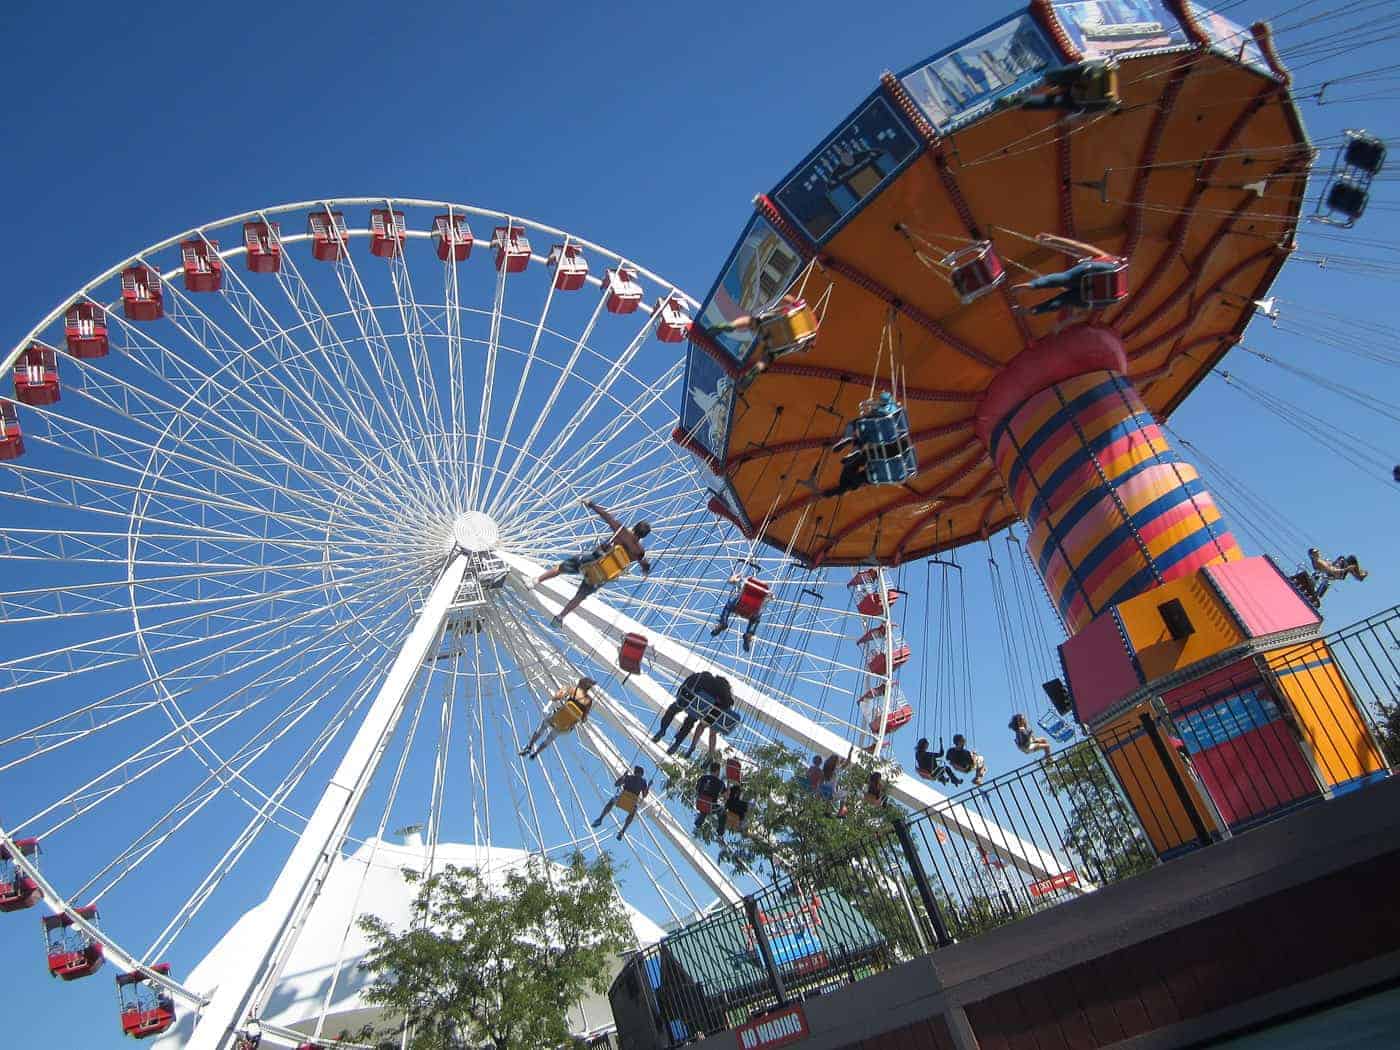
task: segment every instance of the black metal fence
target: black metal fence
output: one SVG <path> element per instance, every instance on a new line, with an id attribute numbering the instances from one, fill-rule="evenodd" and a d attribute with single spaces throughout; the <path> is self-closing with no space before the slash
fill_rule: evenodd
<path id="1" fill-rule="evenodd" d="M 1400 695 L 1400 613 L 1399 607 L 1327 636 L 1247 659 L 1184 688 L 1144 703 L 1089 739 L 896 821 L 891 831 L 789 873 L 734 906 L 717 910 L 630 957 L 610 992 L 622 1049 L 673 1047 L 741 1024 L 788 1002 L 808 998 L 1144 871 L 1181 851 L 1198 848 L 1303 805 L 1337 796 L 1386 775 L 1384 722 L 1390 718 L 1400 745 Z"/>
<path id="2" fill-rule="evenodd" d="M 623 1045 L 672 1046 L 734 1026 L 789 1001 L 813 996 L 1040 910 L 1154 865 L 1152 849 L 1092 741 L 1085 741 L 1044 762 L 1033 763 L 896 822 L 892 831 L 780 878 L 735 907 L 718 910 L 631 957 L 612 993 L 621 1031 L 630 1013 L 659 1039 Z"/>

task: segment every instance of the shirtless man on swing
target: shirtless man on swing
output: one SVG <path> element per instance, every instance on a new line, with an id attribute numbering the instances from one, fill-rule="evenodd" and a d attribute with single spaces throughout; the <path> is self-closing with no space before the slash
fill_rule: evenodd
<path id="1" fill-rule="evenodd" d="M 582 505 L 603 520 L 613 531 L 610 539 L 579 555 L 566 558 L 553 568 L 538 577 L 532 586 L 537 587 L 544 582 L 564 574 L 581 575 L 586 564 L 605 557 L 617 547 L 621 547 L 630 560 L 639 564 L 644 575 L 650 574 L 651 566 L 641 542 L 651 531 L 649 523 L 642 519 L 629 528 L 602 506 L 586 499 L 580 501 Z M 599 587 L 585 579 L 581 581 L 575 594 L 551 621 L 556 628 L 562 624 L 562 620 Z"/>

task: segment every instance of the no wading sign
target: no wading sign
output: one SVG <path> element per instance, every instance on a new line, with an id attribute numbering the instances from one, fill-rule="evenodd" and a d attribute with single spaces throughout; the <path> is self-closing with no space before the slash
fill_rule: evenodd
<path id="1" fill-rule="evenodd" d="M 806 1037 L 810 1033 L 801 1004 L 795 1004 L 750 1022 L 736 1030 L 738 1048 L 742 1050 L 768 1050 L 789 1045 Z"/>

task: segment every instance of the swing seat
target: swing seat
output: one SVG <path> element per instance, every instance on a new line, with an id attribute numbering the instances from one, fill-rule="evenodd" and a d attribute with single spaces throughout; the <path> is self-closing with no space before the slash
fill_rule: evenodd
<path id="1" fill-rule="evenodd" d="M 886 394 L 879 399 L 863 402 L 861 406 L 861 414 L 852 424 L 854 439 L 867 459 L 867 479 L 873 484 L 899 484 L 917 474 L 917 462 L 911 441 L 908 419 L 905 409 Z"/>
<path id="2" fill-rule="evenodd" d="M 752 620 L 760 614 L 763 605 L 770 593 L 770 587 L 754 577 L 748 577 L 735 603 L 734 614 L 746 620 Z"/>
<path id="3" fill-rule="evenodd" d="M 627 791 L 623 791 L 619 796 L 615 807 L 629 814 L 634 814 L 639 801 L 639 797 L 635 792 Z"/>
<path id="4" fill-rule="evenodd" d="M 696 805 L 697 812 L 704 815 L 708 815 L 712 812 L 717 799 L 712 796 L 697 796 Z"/>
<path id="5" fill-rule="evenodd" d="M 1004 268 L 990 241 L 983 240 L 959 249 L 945 257 L 943 264 L 951 269 L 950 280 L 963 305 L 967 305 L 996 289 L 1004 282 L 1006 276 Z"/>
<path id="6" fill-rule="evenodd" d="M 1083 274 L 1080 283 L 1080 298 L 1087 309 L 1102 309 L 1120 302 L 1128 296 L 1128 265 L 1125 259 L 1117 259 L 1115 266 Z"/>
<path id="7" fill-rule="evenodd" d="M 1111 108 L 1121 103 L 1118 66 L 1112 62 L 1091 61 L 1083 64 L 1078 75 L 1069 85 L 1070 100 L 1079 108 L 1092 110 Z"/>
<path id="8" fill-rule="evenodd" d="M 746 814 L 737 813 L 731 810 L 727 810 L 725 816 L 725 824 L 726 830 L 734 831 L 742 829 Z"/>
<path id="9" fill-rule="evenodd" d="M 1342 158 L 1345 165 L 1369 176 L 1373 176 L 1381 172 L 1388 150 L 1383 140 L 1365 132 L 1355 132 L 1349 131 L 1347 144 Z"/>
<path id="10" fill-rule="evenodd" d="M 742 769 L 741 764 L 738 758 L 731 757 L 726 760 L 724 767 L 724 775 L 726 780 L 732 782 L 737 782 L 741 780 L 742 776 Z"/>
<path id="11" fill-rule="evenodd" d="M 879 806 L 884 804 L 884 796 L 866 792 L 864 795 L 864 800 L 868 805 Z"/>
<path id="12" fill-rule="evenodd" d="M 773 312 L 761 318 L 758 324 L 757 346 L 770 355 L 775 356 L 803 350 L 817 337 L 818 322 L 814 312 L 800 297 L 785 301 Z"/>
<path id="13" fill-rule="evenodd" d="M 1073 725 L 1066 719 L 1056 712 L 1048 711 L 1038 717 L 1037 724 L 1046 734 L 1049 738 L 1059 743 L 1069 743 L 1074 739 L 1076 732 Z"/>
<path id="14" fill-rule="evenodd" d="M 642 660 L 648 647 L 648 641 L 646 637 L 638 633 L 627 633 L 624 637 L 620 647 L 618 660 L 619 666 L 623 671 L 630 674 L 640 672 Z"/>
<path id="15" fill-rule="evenodd" d="M 577 702 L 571 699 L 566 701 L 551 715 L 550 724 L 557 732 L 569 732 L 583 719 L 583 709 Z"/>
<path id="16" fill-rule="evenodd" d="M 599 587 L 625 574 L 631 563 L 631 557 L 620 544 L 613 546 L 605 555 L 582 563 L 580 567 L 582 575 L 586 582 L 595 587 Z"/>
<path id="17" fill-rule="evenodd" d="M 1349 226 L 1361 217 L 1364 212 L 1369 199 L 1369 189 L 1358 180 L 1345 175 L 1336 178 L 1327 193 L 1326 205 L 1330 212 L 1343 216 L 1343 225 Z"/>
<path id="18" fill-rule="evenodd" d="M 732 732 L 739 726 L 740 718 L 736 711 L 732 709 L 725 710 L 719 709 L 713 697 L 703 691 L 691 689 L 683 689 L 680 696 L 687 710 L 693 713 L 698 719 L 706 720 L 717 711 L 712 727 L 723 736 Z"/>
<path id="19" fill-rule="evenodd" d="M 884 731 L 886 735 L 904 727 L 912 720 L 913 710 L 911 704 L 905 703 L 897 707 L 892 708 L 886 717 Z M 878 714 L 870 721 L 870 732 L 879 734 L 879 718 Z"/>

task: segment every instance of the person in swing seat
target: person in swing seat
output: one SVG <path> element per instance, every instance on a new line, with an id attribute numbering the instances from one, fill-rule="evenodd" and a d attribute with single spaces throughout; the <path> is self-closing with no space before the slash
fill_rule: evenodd
<path id="1" fill-rule="evenodd" d="M 720 775 L 721 767 L 718 762 L 711 762 L 706 772 L 699 777 L 696 783 L 697 814 L 694 824 L 694 832 L 699 832 L 706 817 L 719 806 L 719 798 L 724 789 L 724 782 Z"/>
<path id="2" fill-rule="evenodd" d="M 1308 548 L 1308 554 L 1314 571 L 1330 581 L 1342 580 L 1349 575 L 1359 581 L 1365 580 L 1369 574 L 1361 565 L 1354 554 L 1341 555 L 1334 559 L 1328 559 L 1323 556 L 1318 548 Z"/>
<path id="3" fill-rule="evenodd" d="M 922 738 L 916 743 L 915 758 L 917 771 L 922 778 L 942 783 L 948 783 L 956 786 L 963 783 L 943 761 L 945 752 L 941 745 L 939 751 L 930 751 L 928 738 Z"/>
<path id="4" fill-rule="evenodd" d="M 743 594 L 743 586 L 747 577 L 736 572 L 729 577 L 727 584 L 736 589 L 733 595 L 722 608 L 718 622 L 711 632 L 711 637 L 718 637 L 729 629 L 731 617 L 736 613 Z M 762 616 L 761 609 L 746 619 L 746 624 L 742 638 L 742 644 L 744 652 L 750 652 Z"/>
<path id="5" fill-rule="evenodd" d="M 708 330 L 715 334 L 758 329 L 759 334 L 750 352 L 748 367 L 738 380 L 735 387 L 736 393 L 742 394 L 769 367 L 783 357 L 806 349 L 815 337 L 815 319 L 803 298 L 788 292 L 767 309 L 751 314 L 741 315 L 730 321 L 713 326 Z M 783 318 L 796 318 L 796 326 L 790 320 L 784 323 Z M 780 328 L 787 333 L 786 337 L 778 333 Z"/>
<path id="6" fill-rule="evenodd" d="M 953 746 L 946 750 L 944 757 L 947 764 L 960 773 L 965 774 L 974 773 L 973 784 L 980 785 L 985 778 L 986 764 L 983 756 L 967 747 L 966 740 L 962 734 L 955 734 L 953 738 Z"/>
<path id="7" fill-rule="evenodd" d="M 1105 252 L 1093 245 L 1047 233 L 1036 235 L 1035 241 L 1078 259 L 1076 264 L 1065 270 L 1044 275 L 1014 286 L 1015 290 L 1062 289 L 1058 294 L 1029 308 L 1030 314 L 1039 315 L 1063 310 L 1090 310 L 1096 306 L 1085 299 L 1086 279 L 1096 275 L 1108 275 L 1116 272 L 1125 264 L 1123 259 Z"/>
<path id="8" fill-rule="evenodd" d="M 633 766 L 632 772 L 620 775 L 615 782 L 616 793 L 607 803 L 597 819 L 591 823 L 591 827 L 598 828 L 614 807 L 620 808 L 628 814 L 616 837 L 620 841 L 634 820 L 641 801 L 649 795 L 650 785 L 645 776 L 643 766 Z"/>
<path id="9" fill-rule="evenodd" d="M 590 582 L 585 574 L 585 566 L 607 558 L 620 548 L 630 562 L 637 562 L 645 576 L 651 572 L 651 566 L 641 541 L 650 534 L 651 528 L 648 522 L 641 520 L 631 527 L 626 526 L 605 508 L 590 500 L 581 500 L 582 505 L 601 519 L 613 532 L 610 539 L 579 555 L 565 558 L 553 568 L 540 575 L 533 583 L 534 587 L 561 575 L 585 575 L 576 592 L 551 622 L 556 627 L 590 595 L 601 585 Z"/>
<path id="10" fill-rule="evenodd" d="M 1048 739 L 1032 732 L 1026 714 L 1018 712 L 1010 720 L 1008 727 L 1013 733 L 1016 746 L 1022 752 L 1029 755 L 1038 750 L 1043 752 L 1044 758 L 1048 760 L 1052 754 L 1052 748 Z"/>
<path id="11" fill-rule="evenodd" d="M 1055 109 L 1073 116 L 1110 111 L 1121 105 L 1116 64 L 1112 59 L 1094 58 L 1048 70 L 1046 74 L 1046 82 L 1052 90 L 1018 99 L 1008 99 L 998 103 L 999 108 L 1007 105 L 1029 110 Z"/>
<path id="12" fill-rule="evenodd" d="M 561 689 L 550 698 L 556 703 L 546 714 L 523 749 L 517 754 L 532 760 L 549 747 L 559 734 L 571 732 L 589 717 L 593 703 L 591 691 L 597 684 L 592 678 L 582 677 L 574 686 Z"/>

